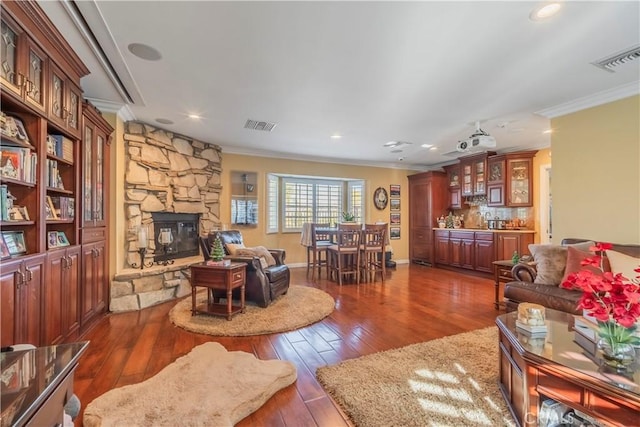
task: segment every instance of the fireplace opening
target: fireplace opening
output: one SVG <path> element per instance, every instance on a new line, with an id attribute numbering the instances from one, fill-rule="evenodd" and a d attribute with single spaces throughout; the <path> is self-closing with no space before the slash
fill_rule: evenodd
<path id="1" fill-rule="evenodd" d="M 153 212 L 152 214 L 154 233 L 154 239 L 156 248 L 154 256 L 154 262 L 160 262 L 172 259 L 196 256 L 199 254 L 199 214 L 172 213 L 166 212 Z"/>

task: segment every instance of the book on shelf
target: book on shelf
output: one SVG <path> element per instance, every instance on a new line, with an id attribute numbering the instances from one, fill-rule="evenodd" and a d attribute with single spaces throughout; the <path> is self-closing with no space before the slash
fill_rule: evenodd
<path id="1" fill-rule="evenodd" d="M 54 215 L 63 220 L 69 219 L 73 219 L 75 214 L 75 202 L 74 198 L 61 196 L 50 196 L 51 202 L 52 207 Z"/>
<path id="2" fill-rule="evenodd" d="M 47 146 L 49 151 L 49 145 L 52 145 L 52 154 L 65 160 L 69 162 L 73 162 L 73 141 L 66 137 L 62 135 L 56 134 L 48 134 L 47 139 L 48 144 Z"/>
<path id="3" fill-rule="evenodd" d="M 1 186 L 0 184 L 0 221 L 4 221 L 8 220 L 8 206 L 7 201 L 8 193 L 7 186 L 6 184 L 2 184 Z"/>
<path id="4" fill-rule="evenodd" d="M 0 153 L 0 175 L 29 183 L 35 183 L 37 170 L 37 155 L 28 148 L 6 146 L 2 146 Z"/>

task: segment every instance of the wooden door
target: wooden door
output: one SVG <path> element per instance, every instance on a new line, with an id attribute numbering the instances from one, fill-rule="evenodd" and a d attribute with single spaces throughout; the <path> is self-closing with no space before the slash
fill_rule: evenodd
<path id="1" fill-rule="evenodd" d="M 450 262 L 450 254 L 449 235 L 449 231 L 439 230 L 434 231 L 435 237 L 434 243 L 435 249 L 435 263 L 439 264 L 448 265 Z"/>
<path id="2" fill-rule="evenodd" d="M 76 339 L 78 335 L 80 325 L 79 298 L 80 289 L 81 261 L 80 263 L 81 249 L 80 245 L 68 249 L 66 255 L 67 260 L 66 265 L 66 271 L 64 283 L 66 296 L 62 319 L 64 327 L 65 339 L 67 341 Z"/>
<path id="3" fill-rule="evenodd" d="M 493 240 L 480 240 L 476 237 L 474 250 L 475 256 L 475 271 L 489 272 L 489 273 L 493 272 L 493 267 L 492 263 L 494 260 L 494 245 Z"/>
<path id="4" fill-rule="evenodd" d="M 17 293 L 18 290 L 16 285 L 19 275 L 22 274 L 21 267 L 21 261 L 14 260 L 3 262 L 0 272 L 0 300 L 1 304 L 0 311 L 0 346 L 5 347 L 18 343 L 16 339 L 18 310 Z"/>
<path id="5" fill-rule="evenodd" d="M 44 279 L 44 269 L 45 258 L 44 254 L 27 257 L 24 261 L 24 284 L 19 288 L 18 306 L 21 313 L 19 317 L 18 330 L 16 337 L 19 343 L 25 343 L 40 346 L 43 336 L 41 331 L 42 294 Z"/>
<path id="6" fill-rule="evenodd" d="M 95 263 L 96 265 L 95 244 L 90 244 L 82 245 L 81 258 L 81 282 L 80 303 L 81 324 L 82 328 L 95 315 L 95 307 L 94 302 L 97 297 L 95 296 L 96 270 Z"/>
<path id="7" fill-rule="evenodd" d="M 520 234 L 516 233 L 500 233 L 498 239 L 498 247 L 497 260 L 511 260 L 514 252 L 517 251 L 520 253 Z"/>
<path id="8" fill-rule="evenodd" d="M 44 308 L 43 312 L 44 318 L 44 345 L 53 345 L 64 341 L 63 308 L 66 299 L 63 290 L 63 284 L 65 280 L 65 264 L 66 266 L 65 250 L 54 250 L 47 253 L 47 285 L 44 289 L 43 296 Z"/>
<path id="9" fill-rule="evenodd" d="M 461 239 L 461 267 L 469 269 L 474 269 L 474 242 L 473 238 L 469 239 Z"/>

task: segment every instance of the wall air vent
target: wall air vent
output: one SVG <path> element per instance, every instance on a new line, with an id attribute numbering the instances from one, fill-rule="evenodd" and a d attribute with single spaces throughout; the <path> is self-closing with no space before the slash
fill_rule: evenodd
<path id="1" fill-rule="evenodd" d="M 248 119 L 245 124 L 244 127 L 245 129 L 249 129 L 253 130 L 270 132 L 275 128 L 277 124 L 275 123 L 268 122 L 264 121 L 260 121 Z"/>
<path id="2" fill-rule="evenodd" d="M 615 68 L 619 67 L 636 59 L 640 58 L 640 45 L 637 45 L 629 49 L 601 59 L 590 63 L 597 67 L 609 72 L 615 72 Z"/>

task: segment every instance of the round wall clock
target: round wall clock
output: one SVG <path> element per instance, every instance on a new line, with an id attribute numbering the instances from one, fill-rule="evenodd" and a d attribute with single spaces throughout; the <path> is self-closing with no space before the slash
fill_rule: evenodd
<path id="1" fill-rule="evenodd" d="M 384 210 L 386 208 L 388 201 L 388 195 L 386 189 L 381 187 L 378 187 L 374 192 L 374 204 L 376 208 L 380 210 Z"/>

